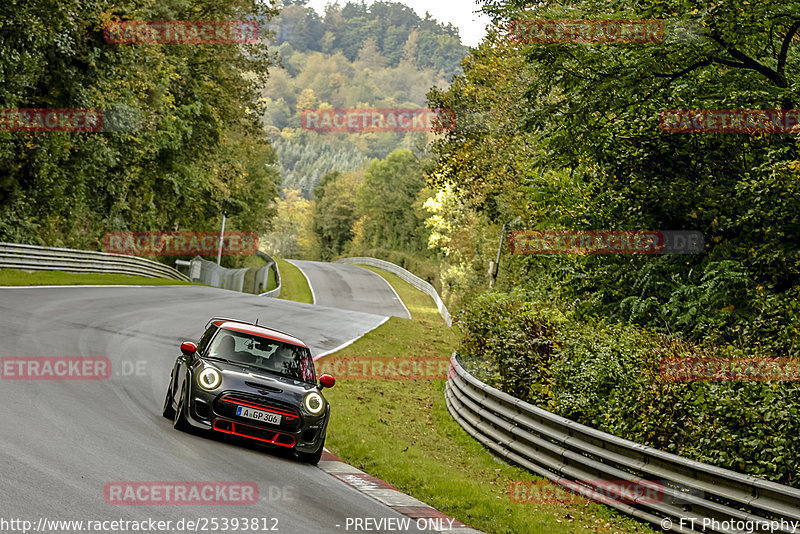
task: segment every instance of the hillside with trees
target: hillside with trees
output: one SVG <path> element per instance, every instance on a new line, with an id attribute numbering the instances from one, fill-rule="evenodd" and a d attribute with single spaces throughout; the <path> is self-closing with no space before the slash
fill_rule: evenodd
<path id="1" fill-rule="evenodd" d="M 3 3 L 0 8 L 0 108 L 97 109 L 117 121 L 107 121 L 103 132 L 40 132 L 0 131 L 0 241 L 98 250 L 107 231 L 219 230 L 223 212 L 230 216 L 228 229 L 261 232 L 268 228 L 275 209 L 269 206 L 277 194 L 276 156 L 259 122 L 262 115 L 258 94 L 274 64 L 266 41 L 248 45 L 118 44 L 104 42 L 103 26 L 112 21 L 165 20 L 269 20 L 277 12 L 261 1 L 203 0 L 150 2 L 60 2 L 38 0 L 21 3 Z"/>
<path id="2" fill-rule="evenodd" d="M 660 366 L 666 358 L 800 358 L 800 144 L 797 133 L 668 133 L 658 126 L 665 110 L 797 110 L 800 100 L 800 2 L 687 2 L 682 0 L 630 3 L 595 0 L 548 1 L 535 8 L 514 0 L 485 0 L 485 10 L 496 21 L 496 28 L 465 61 L 465 73 L 446 90 L 431 91 L 430 107 L 492 110 L 484 132 L 444 133 L 432 148 L 438 159 L 427 175 L 435 190 L 433 230 L 436 246 L 446 255 L 441 275 L 450 304 L 465 309 L 461 325 L 465 336 L 460 352 L 490 382 L 561 415 L 623 437 L 698 460 L 800 487 L 800 387 L 790 379 L 674 382 L 662 376 Z M 496 291 L 487 292 L 485 269 L 504 223 L 508 230 L 694 230 L 706 236 L 703 253 L 683 255 L 512 255 L 506 245 Z M 666 40 L 647 44 L 535 44 L 512 39 L 507 28 L 514 19 L 659 19 L 667 22 Z"/>
<path id="3" fill-rule="evenodd" d="M 283 68 L 273 72 L 261 95 L 261 102 L 264 106 L 263 123 L 271 135 L 281 166 L 283 187 L 300 189 L 306 198 L 313 199 L 315 188 L 328 172 L 347 172 L 361 169 L 373 158 L 384 158 L 395 149 L 402 148 L 418 152 L 420 133 L 324 134 L 301 130 L 300 114 L 303 110 L 325 108 L 424 108 L 427 91 L 434 86 L 445 88 L 454 75 L 461 72 L 459 62 L 467 52 L 453 26 L 440 24 L 429 16 L 421 18 L 410 8 L 398 2 L 376 2 L 370 5 L 352 2 L 329 5 L 322 17 L 304 1 L 286 1 L 278 17 L 271 21 L 270 27 L 275 34 L 274 49 Z"/>

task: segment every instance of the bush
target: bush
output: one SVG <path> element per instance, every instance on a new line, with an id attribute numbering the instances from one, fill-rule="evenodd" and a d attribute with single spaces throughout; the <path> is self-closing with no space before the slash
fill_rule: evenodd
<path id="1" fill-rule="evenodd" d="M 533 402 L 541 402 L 546 399 L 549 380 L 550 361 L 555 351 L 555 335 L 564 317 L 548 308 L 539 307 L 523 299 L 521 294 L 487 293 L 476 298 L 457 321 L 464 334 L 464 338 L 459 353 L 466 359 L 474 363 L 484 360 L 490 364 L 483 368 L 489 379 L 501 389 L 519 398 Z"/>
<path id="2" fill-rule="evenodd" d="M 667 382 L 660 376 L 660 363 L 665 358 L 731 357 L 745 355 L 725 347 L 702 347 L 633 326 L 609 323 L 600 319 L 577 320 L 575 314 L 564 314 L 525 293 L 489 293 L 476 298 L 457 318 L 464 335 L 459 351 L 460 359 L 476 377 L 514 396 L 533 403 L 562 416 L 620 437 L 714 465 L 800 488 L 800 386 L 795 382 Z"/>

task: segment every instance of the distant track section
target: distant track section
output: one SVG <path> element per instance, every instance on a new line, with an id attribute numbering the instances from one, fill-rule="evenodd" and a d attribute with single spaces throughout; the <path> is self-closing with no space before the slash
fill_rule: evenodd
<path id="1" fill-rule="evenodd" d="M 410 319 L 410 314 L 402 301 L 388 282 L 380 276 L 366 269 L 353 265 L 297 260 L 287 260 L 302 271 L 311 287 L 315 305 L 333 307 L 345 310 L 355 310 L 385 316 L 392 316 Z"/>
<path id="2" fill-rule="evenodd" d="M 452 326 L 452 318 L 446 306 L 439 295 L 437 291 L 430 283 L 415 275 L 409 271 L 395 264 L 375 258 L 369 257 L 350 257 L 337 260 L 338 264 L 349 264 L 376 267 L 394 274 L 420 291 L 429 295 L 434 301 L 443 319 L 448 326 Z"/>

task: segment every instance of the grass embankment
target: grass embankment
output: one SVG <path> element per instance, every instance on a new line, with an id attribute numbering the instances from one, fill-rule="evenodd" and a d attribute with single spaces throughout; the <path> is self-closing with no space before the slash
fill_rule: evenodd
<path id="1" fill-rule="evenodd" d="M 280 299 L 289 300 L 304 303 L 313 303 L 312 293 L 305 277 L 301 271 L 296 267 L 288 262 L 280 258 L 275 258 L 277 264 L 280 272 L 281 282 L 281 288 Z"/>
<path id="2" fill-rule="evenodd" d="M 326 446 L 343 460 L 467 524 L 491 534 L 523 533 L 576 533 L 655 532 L 651 528 L 597 504 L 546 504 L 514 503 L 509 497 L 510 482 L 541 480 L 522 469 L 508 465 L 491 454 L 465 432 L 449 415 L 444 400 L 444 381 L 340 380 L 336 387 L 325 392 L 333 407 Z M 457 333 L 444 324 L 431 298 L 390 273 L 372 268 L 393 286 L 412 314 L 412 320 L 394 318 L 348 347 L 329 357 L 350 356 L 396 357 L 435 356 L 448 359 L 457 343 Z"/>
<path id="3" fill-rule="evenodd" d="M 197 285 L 190 282 L 177 280 L 113 274 L 85 273 L 71 273 L 60 271 L 42 271 L 30 272 L 14 269 L 0 269 L 0 286 L 29 286 L 52 285 Z"/>
<path id="4" fill-rule="evenodd" d="M 270 269 L 268 275 L 268 279 L 267 286 L 265 291 L 271 291 L 277 288 L 278 286 L 275 273 L 275 269 Z"/>

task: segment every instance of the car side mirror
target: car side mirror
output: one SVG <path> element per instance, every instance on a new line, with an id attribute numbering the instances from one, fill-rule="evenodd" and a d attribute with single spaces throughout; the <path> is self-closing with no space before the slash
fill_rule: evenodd
<path id="1" fill-rule="evenodd" d="M 335 378 L 328 374 L 323 374 L 319 379 L 320 384 L 319 389 L 330 388 L 334 387 L 335 383 Z"/>
<path id="2" fill-rule="evenodd" d="M 195 343 L 186 341 L 188 342 L 183 342 L 180 346 L 181 351 L 185 356 L 190 357 L 194 355 L 197 351 L 197 346 Z"/>

